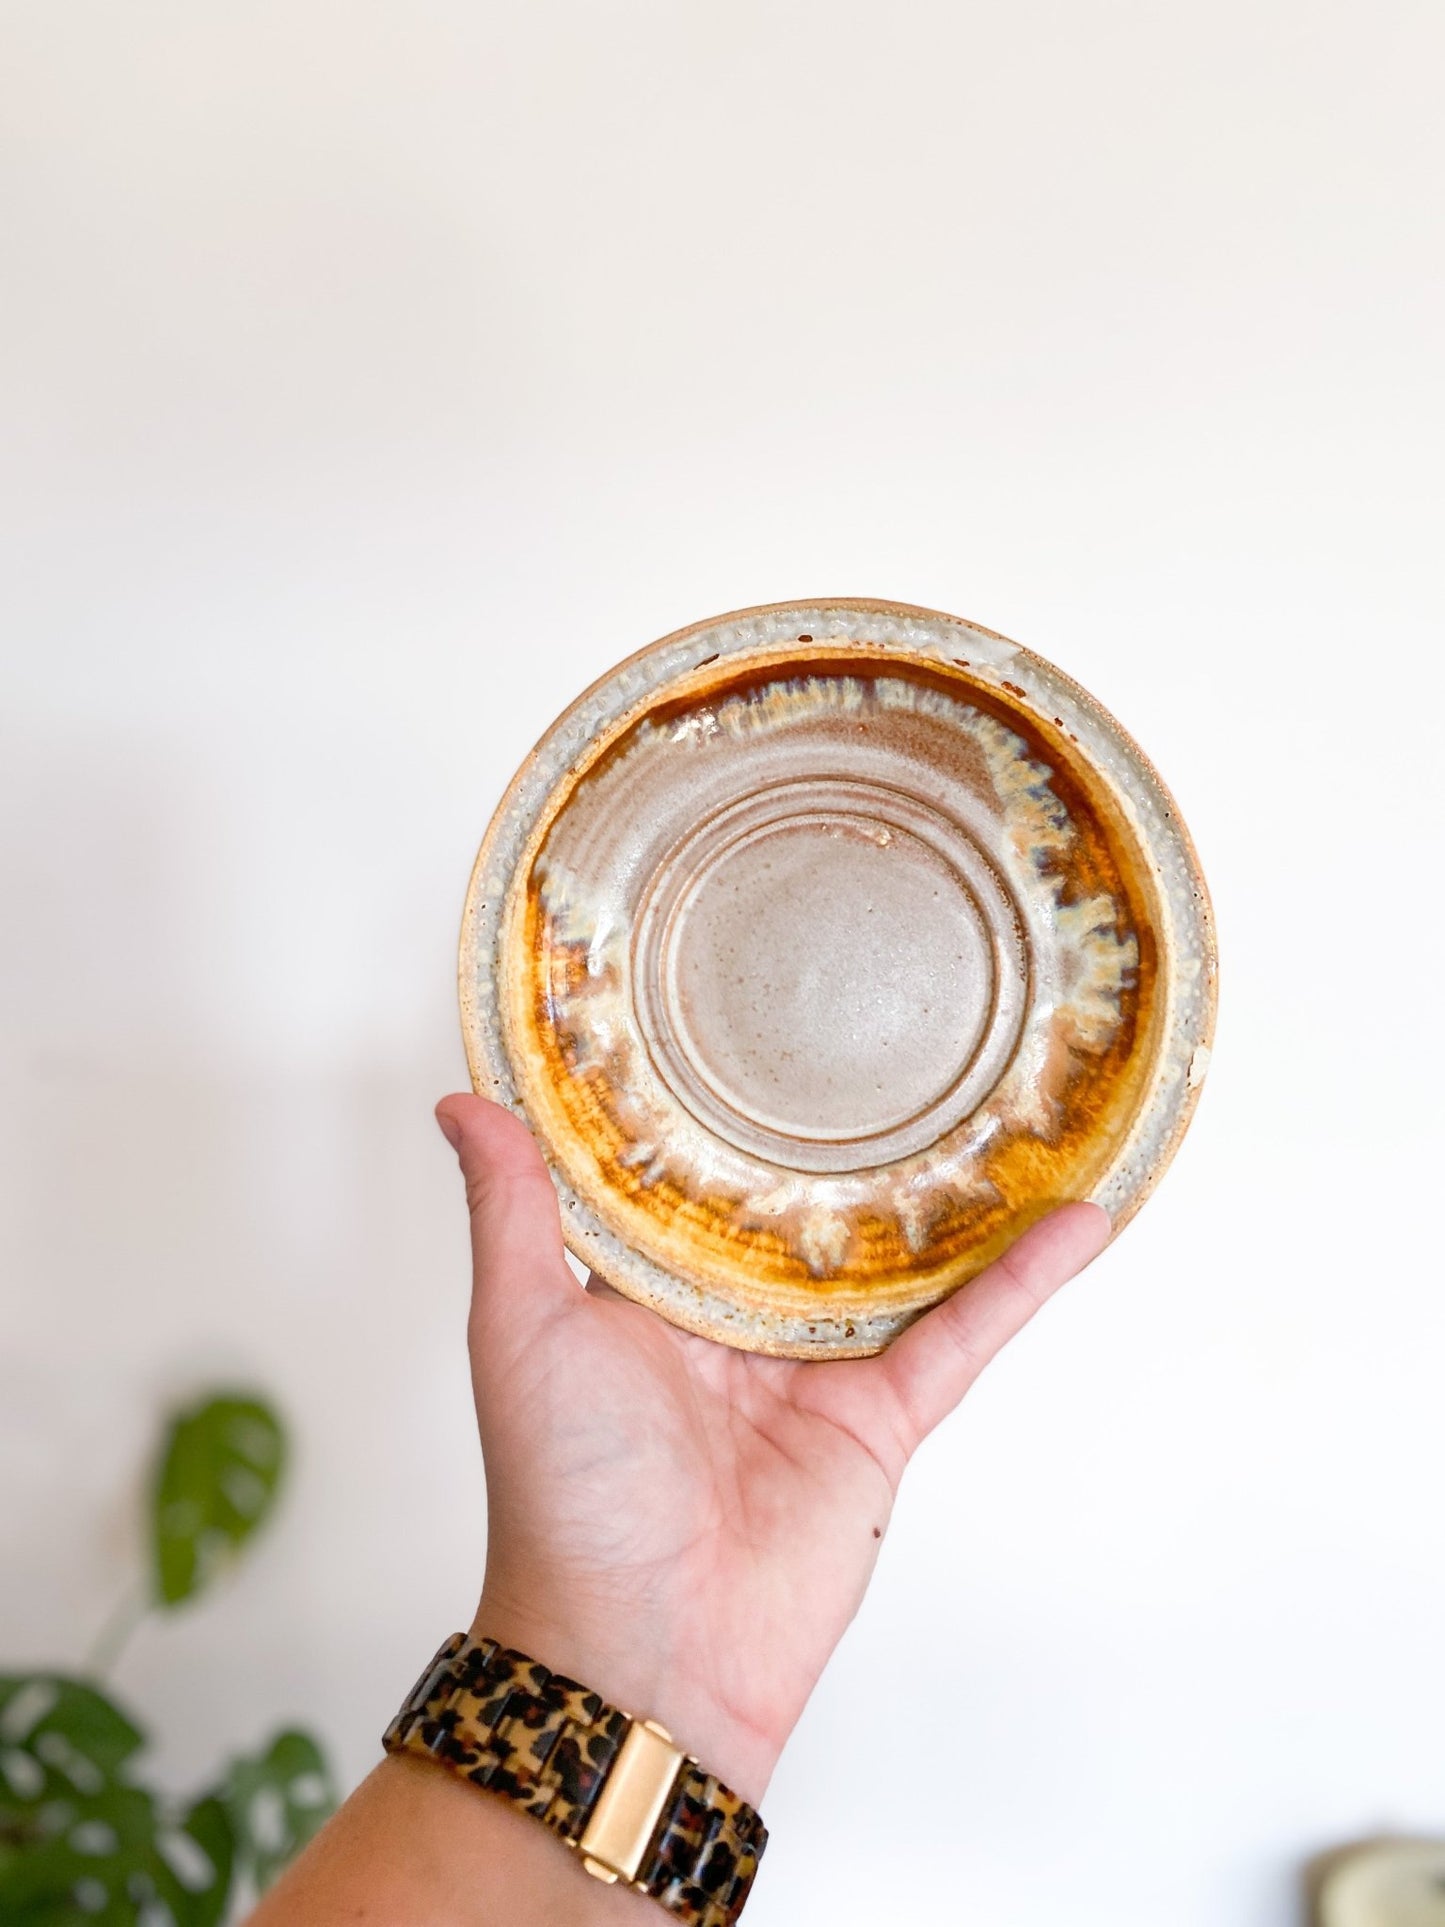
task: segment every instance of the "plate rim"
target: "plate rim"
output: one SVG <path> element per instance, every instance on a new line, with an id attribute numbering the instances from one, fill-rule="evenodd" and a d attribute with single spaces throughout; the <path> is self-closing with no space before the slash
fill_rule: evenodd
<path id="1" fill-rule="evenodd" d="M 527 750 L 496 804 L 474 859 L 463 904 L 458 950 L 458 989 L 464 1048 L 473 1090 L 517 1114 L 534 1134 L 558 1192 L 564 1245 L 580 1263 L 599 1270 L 597 1244 L 609 1238 L 624 1245 L 606 1225 L 578 1223 L 593 1213 L 556 1166 L 517 1089 L 500 1028 L 486 1025 L 477 1008 L 476 992 L 481 972 L 479 905 L 500 842 L 515 830 L 514 815 L 524 791 L 546 753 L 606 691 L 634 677 L 650 660 L 673 655 L 693 637 L 755 621 L 795 613 L 863 615 L 939 624 L 977 638 L 1001 654 L 1004 667 L 1017 657 L 1070 698 L 1121 750 L 1153 792 L 1190 882 L 1202 995 L 1183 1092 L 1176 1104 L 1169 1133 L 1151 1153 L 1148 1169 L 1111 1216 L 1111 1244 L 1143 1206 L 1172 1162 L 1192 1122 L 1203 1090 L 1217 1024 L 1219 957 L 1212 900 L 1193 836 L 1158 768 L 1126 727 L 1070 674 L 1030 648 L 980 623 L 927 606 L 880 597 L 815 597 L 748 605 L 684 625 L 628 653 L 592 680 L 557 714 Z M 663 1279 L 672 1291 L 646 1287 L 633 1272 L 612 1281 L 623 1294 L 648 1305 L 673 1324 L 697 1335 L 766 1355 L 823 1360 L 873 1355 L 930 1306 L 898 1319 L 886 1336 L 787 1341 L 749 1331 L 745 1342 L 724 1329 L 731 1319 L 725 1305 L 709 1316 L 707 1290 L 641 1253 L 629 1252 L 637 1265 Z M 610 731 L 655 697 L 657 689 L 689 672 L 680 667 L 641 684 L 606 724 Z M 1017 705 L 1043 714 L 1032 694 L 988 671 L 1001 665 L 969 660 L 968 669 L 986 687 L 991 681 Z M 1153 855 L 1155 845 L 1131 810 L 1130 820 L 1144 850 Z M 875 639 L 870 646 L 883 653 L 905 645 Z M 1122 795 L 1117 780 L 1101 771 L 1109 789 Z M 494 975 L 498 959 L 485 959 L 487 975 Z M 541 801 L 561 778 L 554 774 Z M 840 646 L 859 646 L 842 636 Z"/>

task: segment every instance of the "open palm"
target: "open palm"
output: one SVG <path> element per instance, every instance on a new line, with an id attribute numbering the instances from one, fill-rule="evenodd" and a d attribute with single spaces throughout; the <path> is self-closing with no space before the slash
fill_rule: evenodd
<path id="1" fill-rule="evenodd" d="M 474 1260 L 471 1354 L 489 1502 L 486 1580 L 475 1627 L 595 1686 L 616 1703 L 663 1720 L 685 1746 L 754 1803 L 820 1672 L 863 1596 L 901 1475 L 915 1447 L 1047 1296 L 1095 1255 L 1108 1238 L 1108 1218 L 1093 1204 L 1067 1205 L 1033 1227 L 1011 1251 L 874 1359 L 816 1364 L 748 1355 L 678 1330 L 595 1279 L 582 1291 L 565 1260 L 556 1195 L 536 1145 L 516 1117 L 478 1097 L 453 1096 L 437 1109 L 466 1177 Z"/>

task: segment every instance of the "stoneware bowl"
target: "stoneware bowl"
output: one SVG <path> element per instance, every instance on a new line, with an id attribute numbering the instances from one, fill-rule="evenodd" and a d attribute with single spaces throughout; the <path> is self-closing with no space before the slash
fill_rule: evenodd
<path id="1" fill-rule="evenodd" d="M 1216 961 L 1205 887 L 1178 809 L 1142 752 L 1089 695 L 1037 655 L 960 619 L 900 604 L 845 600 L 754 608 L 681 630 L 628 659 L 584 693 L 551 727 L 511 783 L 480 848 L 465 908 L 461 955 L 462 1018 L 474 1087 L 524 1116 L 551 1163 L 569 1248 L 618 1289 L 683 1327 L 749 1350 L 817 1359 L 870 1353 L 972 1276 L 1045 1211 L 1067 1199 L 1095 1198 L 1122 1226 L 1158 1179 L 1186 1128 L 1208 1063 Z"/>

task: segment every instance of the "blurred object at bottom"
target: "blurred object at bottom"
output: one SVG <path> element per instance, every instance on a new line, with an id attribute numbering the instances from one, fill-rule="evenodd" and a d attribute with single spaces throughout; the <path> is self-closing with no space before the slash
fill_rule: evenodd
<path id="1" fill-rule="evenodd" d="M 1445 1927 L 1445 1839 L 1384 1838 L 1365 1842 L 1324 1855 L 1311 1869 L 1311 1885 L 1314 1897 L 1313 1927 Z"/>

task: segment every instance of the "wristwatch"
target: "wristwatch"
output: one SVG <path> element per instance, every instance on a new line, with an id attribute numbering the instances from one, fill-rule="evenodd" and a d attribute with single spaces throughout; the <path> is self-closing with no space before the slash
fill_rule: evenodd
<path id="1" fill-rule="evenodd" d="M 585 1870 L 605 1882 L 623 1880 L 662 1903 L 686 1927 L 732 1927 L 744 1905 L 768 1835 L 758 1813 L 675 1745 L 666 1729 L 607 1704 L 598 1693 L 493 1640 L 454 1635 L 443 1645 L 382 1737 L 386 1752 L 427 1756 L 539 1819 L 580 1855 Z"/>

